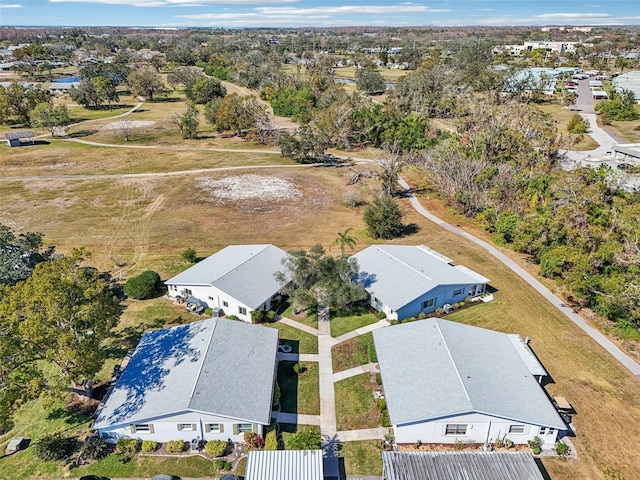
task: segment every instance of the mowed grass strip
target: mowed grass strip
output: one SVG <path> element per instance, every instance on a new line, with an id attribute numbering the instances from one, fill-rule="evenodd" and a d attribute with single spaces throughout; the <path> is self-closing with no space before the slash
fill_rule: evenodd
<path id="1" fill-rule="evenodd" d="M 376 440 L 345 442 L 341 444 L 340 456 L 344 458 L 346 475 L 350 476 L 380 476 L 382 473 L 382 459 L 380 447 L 380 442 Z"/>
<path id="2" fill-rule="evenodd" d="M 14 421 L 14 428 L 0 436 L 0 452 L 4 453 L 9 440 L 14 437 L 23 437 L 30 438 L 32 444 L 44 436 L 59 433 L 73 437 L 81 435 L 85 436 L 90 433 L 90 418 L 84 414 L 68 411 L 61 403 L 46 407 L 44 400 L 35 400 L 25 404 L 15 412 Z M 25 450 L 0 459 L 0 480 L 11 480 L 33 478 L 60 478 L 65 476 L 66 468 L 64 462 L 51 461 L 45 462 L 35 457 L 33 446 Z"/>
<path id="3" fill-rule="evenodd" d="M 330 317 L 331 337 L 338 337 L 344 334 L 365 326 L 373 324 L 378 321 L 377 317 L 372 313 L 366 312 L 362 312 L 351 315 L 340 316 L 341 312 L 332 311 Z"/>
<path id="4" fill-rule="evenodd" d="M 164 174 L 171 172 L 204 169 L 239 167 L 250 167 L 272 165 L 292 166 L 296 164 L 288 158 L 271 149 L 271 153 L 258 150 L 254 152 L 240 152 L 214 151 L 225 146 L 198 144 L 191 148 L 169 147 L 139 148 L 133 145 L 129 148 L 90 145 L 56 138 L 46 138 L 35 145 L 10 151 L 8 146 L 0 146 L 0 163 L 3 177 L 27 177 L 73 175 L 107 175 L 153 173 Z M 253 149 L 250 145 L 244 148 Z M 308 167 L 297 166 L 303 169 Z"/>
<path id="5" fill-rule="evenodd" d="M 104 459 L 85 467 L 80 467 L 73 470 L 73 475 L 96 475 L 111 478 L 149 478 L 154 475 L 165 474 L 196 478 L 201 477 L 208 477 L 217 472 L 211 461 L 199 456 L 188 456 L 175 458 L 154 456 L 112 454 Z"/>
<path id="6" fill-rule="evenodd" d="M 282 412 L 312 415 L 320 415 L 319 387 L 319 370 L 317 362 L 299 362 L 305 370 L 300 375 L 296 374 L 293 369 L 296 362 L 290 361 L 280 361 L 278 364 L 277 379 L 281 390 L 281 397 L 280 404 Z"/>
<path id="7" fill-rule="evenodd" d="M 381 414 L 378 409 L 373 395 L 373 391 L 371 381 L 371 374 L 365 373 L 339 381 L 335 383 L 336 413 L 337 430 L 350 430 L 374 428 L 381 426 Z"/>
<path id="8" fill-rule="evenodd" d="M 318 354 L 318 341 L 317 337 L 301 330 L 279 322 L 274 323 L 264 324 L 266 327 L 275 328 L 280 331 L 279 337 L 282 344 L 286 344 L 292 346 L 292 353 L 311 354 Z"/>
<path id="9" fill-rule="evenodd" d="M 375 348 L 373 340 L 373 334 L 370 332 L 338 344 L 332 347 L 332 355 L 333 371 L 336 373 L 352 368 L 372 362 L 377 362 L 377 358 L 375 352 Z"/>

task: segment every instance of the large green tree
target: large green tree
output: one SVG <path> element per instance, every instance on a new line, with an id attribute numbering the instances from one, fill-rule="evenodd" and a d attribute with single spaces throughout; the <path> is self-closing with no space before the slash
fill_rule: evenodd
<path id="1" fill-rule="evenodd" d="M 54 106 L 50 103 L 41 103 L 32 110 L 30 114 L 30 123 L 35 126 L 46 128 L 50 131 L 52 137 L 54 137 L 56 131 L 60 128 L 70 124 L 71 122 L 67 108 L 65 104 Z"/>
<path id="2" fill-rule="evenodd" d="M 282 292 L 290 297 L 293 306 L 297 310 L 303 310 L 317 306 L 319 302 L 328 307 L 344 307 L 352 303 L 366 299 L 368 295 L 363 286 L 353 280 L 360 271 L 356 260 L 342 255 L 337 258 L 327 254 L 321 244 L 316 244 L 308 252 L 304 249 L 291 251 L 284 262 L 285 270 L 277 273 L 276 278 L 282 286 Z"/>
<path id="3" fill-rule="evenodd" d="M 24 281 L 0 291 L 0 424 L 4 423 L 18 405 L 31 399 L 43 396 L 55 397 L 72 390 L 84 395 L 90 395 L 92 390 L 92 379 L 102 366 L 106 354 L 101 343 L 108 337 L 120 314 L 120 304 L 108 285 L 95 269 L 83 266 L 82 252 L 76 250 L 72 255 L 38 264 L 31 277 Z"/>
<path id="4" fill-rule="evenodd" d="M 153 100 L 153 96 L 161 93 L 165 91 L 165 84 L 161 77 L 154 68 L 145 67 L 132 71 L 127 78 L 127 83 L 134 95 L 141 95 L 148 98 L 149 100 Z"/>
<path id="5" fill-rule="evenodd" d="M 33 269 L 37 264 L 50 259 L 54 252 L 53 245 L 43 249 L 43 234 L 35 232 L 28 232 L 16 235 L 10 227 L 0 224 L 0 284 L 11 285 L 23 280 L 29 277 Z"/>
<path id="6" fill-rule="evenodd" d="M 368 234 L 375 239 L 391 239 L 401 237 L 404 233 L 404 226 L 402 223 L 403 213 L 394 199 L 386 194 L 381 194 L 376 197 L 374 201 L 365 211 L 363 217 L 367 227 Z"/>

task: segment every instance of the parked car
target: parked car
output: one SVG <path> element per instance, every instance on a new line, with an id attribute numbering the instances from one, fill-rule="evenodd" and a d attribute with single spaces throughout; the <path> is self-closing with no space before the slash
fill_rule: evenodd
<path id="1" fill-rule="evenodd" d="M 181 480 L 181 477 L 173 475 L 165 474 L 158 474 L 151 478 L 151 480 Z"/>

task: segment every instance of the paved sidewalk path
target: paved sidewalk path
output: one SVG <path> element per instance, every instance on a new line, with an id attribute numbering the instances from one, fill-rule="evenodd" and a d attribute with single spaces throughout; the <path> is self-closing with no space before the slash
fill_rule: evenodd
<path id="1" fill-rule="evenodd" d="M 341 442 L 357 441 L 366 440 L 382 440 L 387 433 L 388 435 L 389 429 L 384 427 L 377 428 L 356 430 L 342 431 L 337 432 L 337 436 Z"/>
<path id="2" fill-rule="evenodd" d="M 319 362 L 319 354 L 308 354 L 286 353 L 280 352 L 276 355 L 279 361 L 302 361 Z"/>
<path id="3" fill-rule="evenodd" d="M 311 327 L 302 323 L 289 318 L 280 316 L 277 321 L 281 323 L 286 324 L 300 330 L 315 336 L 319 335 L 318 329 Z"/>
<path id="4" fill-rule="evenodd" d="M 406 181 L 400 177 L 399 182 L 401 186 L 407 190 L 407 194 L 413 207 L 422 215 L 444 229 L 464 238 L 481 247 L 488 253 L 503 263 L 531 286 L 568 318 L 599 344 L 634 375 L 640 379 L 640 365 L 627 355 L 605 336 L 579 316 L 558 297 L 516 263 L 493 246 L 486 242 L 459 228 L 455 227 L 434 215 L 425 209 L 414 195 Z"/>
<path id="5" fill-rule="evenodd" d="M 281 412 L 272 412 L 272 418 L 274 418 L 280 423 L 296 424 L 309 425 L 313 425 L 320 426 L 320 415 L 308 415 L 291 413 Z"/>
<path id="6" fill-rule="evenodd" d="M 318 336 L 319 358 L 319 385 L 320 397 L 321 419 L 321 431 L 322 435 L 330 438 L 335 436 L 337 430 L 336 425 L 335 396 L 333 377 L 333 372 L 331 352 L 331 348 L 334 344 L 333 339 L 330 334 L 330 323 L 327 315 L 327 320 L 319 320 Z"/>
<path id="7" fill-rule="evenodd" d="M 385 319 L 377 322 L 360 328 L 342 335 L 334 339 L 335 343 L 340 343 L 358 336 L 375 330 L 389 325 L 389 321 Z"/>
<path id="8" fill-rule="evenodd" d="M 333 381 L 336 382 L 355 376 L 365 373 L 375 373 L 380 372 L 376 365 L 378 364 L 370 363 L 363 365 L 359 366 L 333 374 Z"/>

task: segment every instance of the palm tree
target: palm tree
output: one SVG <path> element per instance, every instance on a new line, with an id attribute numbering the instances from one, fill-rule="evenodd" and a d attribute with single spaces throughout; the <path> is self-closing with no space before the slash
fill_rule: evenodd
<path id="1" fill-rule="evenodd" d="M 354 228 L 350 227 L 343 232 L 338 232 L 338 236 L 334 242 L 333 245 L 339 246 L 341 252 L 341 256 L 345 256 L 345 247 L 349 247 L 353 250 L 357 242 L 355 238 L 349 234 Z"/>

